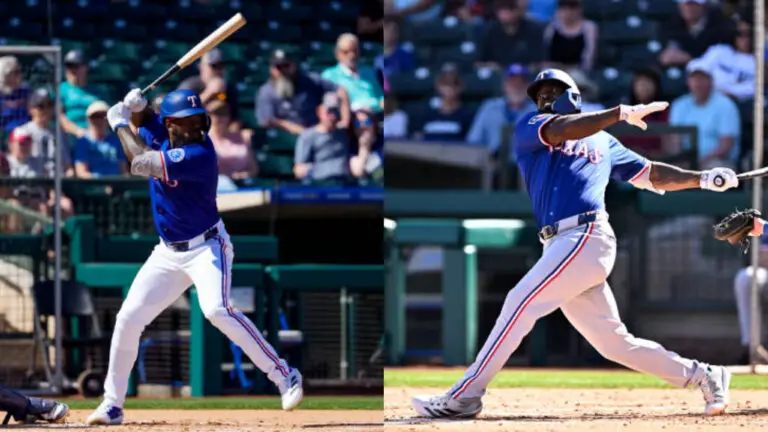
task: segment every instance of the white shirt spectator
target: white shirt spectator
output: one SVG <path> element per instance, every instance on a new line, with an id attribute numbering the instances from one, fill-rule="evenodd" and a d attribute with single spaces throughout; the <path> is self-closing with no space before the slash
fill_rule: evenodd
<path id="1" fill-rule="evenodd" d="M 712 73 L 715 90 L 732 96 L 741 101 L 753 99 L 755 91 L 755 58 L 753 54 L 736 51 L 731 45 L 719 44 L 709 48 L 699 59 Z"/>
<path id="2" fill-rule="evenodd" d="M 401 110 L 395 110 L 394 112 L 385 115 L 383 123 L 384 127 L 384 139 L 393 139 L 406 138 L 408 131 L 408 117 L 406 113 Z"/>

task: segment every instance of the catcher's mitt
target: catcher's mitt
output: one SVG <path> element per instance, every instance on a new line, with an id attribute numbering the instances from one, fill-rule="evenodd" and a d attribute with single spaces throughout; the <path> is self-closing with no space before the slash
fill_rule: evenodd
<path id="1" fill-rule="evenodd" d="M 719 240 L 726 240 L 732 245 L 740 244 L 745 254 L 750 244 L 749 238 L 754 226 L 754 220 L 762 215 L 760 212 L 754 209 L 749 209 L 741 211 L 737 211 L 724 218 L 714 226 L 714 236 Z"/>

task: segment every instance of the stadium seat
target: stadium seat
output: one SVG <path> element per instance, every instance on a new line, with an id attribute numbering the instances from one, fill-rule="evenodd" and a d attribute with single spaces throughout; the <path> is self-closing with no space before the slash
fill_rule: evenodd
<path id="1" fill-rule="evenodd" d="M 158 60 L 165 60 L 170 62 L 174 62 L 184 55 L 190 48 L 190 44 L 171 40 L 159 39 L 154 44 L 154 49 L 155 55 Z"/>
<path id="2" fill-rule="evenodd" d="M 47 2 L 40 1 L 36 2 L 22 1 L 11 1 L 7 2 L 3 2 L 3 6 L 8 8 L 2 16 L 17 17 L 27 20 L 31 20 L 44 21 L 48 15 Z"/>
<path id="3" fill-rule="evenodd" d="M 128 78 L 128 67 L 123 63 L 118 63 L 106 61 L 96 64 L 98 65 L 90 69 L 89 78 L 92 82 L 125 82 Z"/>
<path id="4" fill-rule="evenodd" d="M 246 106 L 240 105 L 239 110 L 239 117 L 243 125 L 250 128 L 256 128 L 258 125 L 255 116 L 255 110 L 251 104 Z"/>
<path id="5" fill-rule="evenodd" d="M 268 152 L 256 152 L 256 159 L 259 165 L 259 171 L 261 177 L 293 178 L 293 156 L 285 155 L 272 154 Z"/>
<path id="6" fill-rule="evenodd" d="M 475 72 L 463 75 L 464 85 L 464 95 L 470 98 L 486 98 L 498 95 L 501 91 L 501 78 L 499 74 L 485 69 L 480 69 Z"/>
<path id="7" fill-rule="evenodd" d="M 248 21 L 253 21 L 257 22 L 261 20 L 265 19 L 265 14 L 262 6 L 258 2 L 254 2 L 248 1 L 249 2 L 240 1 L 239 4 L 239 10 Z"/>
<path id="8" fill-rule="evenodd" d="M 14 16 L 8 19 L 5 29 L 9 34 L 14 36 L 17 39 L 23 39 L 38 40 L 43 35 L 48 33 L 44 32 L 42 24 L 38 22 L 25 21 L 24 19 Z"/>
<path id="9" fill-rule="evenodd" d="M 180 41 L 187 41 L 195 45 L 200 39 L 200 34 L 207 34 L 205 30 L 209 32 L 215 30 L 216 26 L 215 23 L 210 23 L 210 28 L 206 30 L 205 26 L 201 27 L 194 23 L 188 22 L 182 22 L 174 20 L 169 20 L 161 27 L 157 28 L 153 28 L 153 33 L 161 38 Z"/>
<path id="10" fill-rule="evenodd" d="M 687 91 L 687 87 L 685 71 L 681 68 L 673 67 L 674 68 L 669 68 L 663 71 L 661 78 L 661 90 L 667 100 L 672 100 L 686 93 Z"/>
<path id="11" fill-rule="evenodd" d="M 632 15 L 620 20 L 601 22 L 600 37 L 605 43 L 626 44 L 636 44 L 658 39 L 658 24 L 654 21 L 646 20 L 636 15 Z"/>
<path id="12" fill-rule="evenodd" d="M 290 25 L 276 21 L 269 21 L 259 29 L 259 33 L 264 39 L 277 42 L 290 43 L 302 39 L 302 28 L 297 25 Z"/>
<path id="13" fill-rule="evenodd" d="M 90 23 L 81 21 L 73 16 L 67 16 L 60 19 L 54 20 L 52 27 L 54 36 L 67 39 L 89 40 L 94 38 L 96 34 L 96 29 L 94 25 Z"/>
<path id="14" fill-rule="evenodd" d="M 607 99 L 612 100 L 627 95 L 630 90 L 631 81 L 633 76 L 630 72 L 612 67 L 608 67 L 601 70 L 595 71 L 593 80 L 597 83 L 600 93 L 602 99 Z"/>
<path id="15" fill-rule="evenodd" d="M 314 41 L 309 44 L 304 50 L 308 60 L 313 58 L 313 62 L 322 63 L 332 63 L 336 62 L 335 53 L 335 47 L 333 43 Z"/>
<path id="16" fill-rule="evenodd" d="M 409 40 L 413 42 L 417 45 L 446 45 L 459 44 L 463 41 L 469 39 L 472 35 L 470 26 L 462 23 L 454 17 L 447 17 L 441 21 L 431 21 L 409 25 L 403 25 L 401 29 L 403 40 Z"/>
<path id="17" fill-rule="evenodd" d="M 62 55 L 66 55 L 66 53 L 72 50 L 81 50 L 87 58 L 95 58 L 100 50 L 96 45 L 86 41 L 73 40 L 56 38 L 52 38 L 50 43 L 53 45 L 60 46 L 62 51 Z M 9 41 L 8 45 L 19 44 L 23 44 Z"/>
<path id="18" fill-rule="evenodd" d="M 359 15 L 359 6 L 353 3 L 347 3 L 336 1 L 330 1 L 326 2 L 318 2 L 316 9 L 317 16 L 324 20 L 335 21 L 355 21 Z"/>
<path id="19" fill-rule="evenodd" d="M 663 47 L 660 41 L 656 40 L 652 40 L 645 43 L 634 45 L 626 45 L 621 47 L 618 51 L 620 56 L 619 67 L 627 69 L 647 68 L 656 65 L 657 59 Z"/>
<path id="20" fill-rule="evenodd" d="M 331 43 L 335 43 L 340 34 L 351 32 L 354 33 L 355 29 L 352 24 L 343 25 L 339 22 L 321 20 L 319 21 L 314 21 L 303 26 L 304 32 L 304 36 L 309 39 Z"/>
<path id="21" fill-rule="evenodd" d="M 108 35 L 112 38 L 116 39 L 136 41 L 141 41 L 145 40 L 147 35 L 151 34 L 147 25 L 136 22 L 131 22 L 130 27 L 125 19 L 117 19 L 113 22 L 109 22 L 101 24 L 99 32 L 104 35 Z"/>
<path id="22" fill-rule="evenodd" d="M 412 97 L 423 97 L 431 94 L 434 87 L 433 78 L 429 70 L 425 68 L 420 68 L 413 72 L 398 74 L 392 74 L 389 78 L 390 91 L 402 99 Z"/>
<path id="23" fill-rule="evenodd" d="M 630 15 L 639 13 L 638 0 L 585 0 L 583 4 L 585 17 L 596 21 L 611 20 L 619 19 Z"/>
<path id="24" fill-rule="evenodd" d="M 222 53 L 226 62 L 242 62 L 247 60 L 246 52 L 247 50 L 247 45 L 241 44 L 234 42 L 226 42 L 226 41 L 217 47 Z"/>
<path id="25" fill-rule="evenodd" d="M 643 15 L 649 19 L 660 21 L 666 21 L 677 15 L 678 11 L 677 5 L 675 2 L 659 1 L 649 1 L 645 2 L 638 2 L 639 9 Z"/>
<path id="26" fill-rule="evenodd" d="M 265 16 L 271 20 L 278 21 L 282 23 L 295 23 L 303 21 L 308 21 L 314 19 L 318 19 L 322 16 L 318 14 L 312 14 L 320 11 L 313 12 L 313 8 L 290 0 L 283 0 L 285 1 L 276 2 L 269 5 L 265 8 Z"/>
<path id="27" fill-rule="evenodd" d="M 266 140 L 265 144 L 266 150 L 272 153 L 284 153 L 288 152 L 292 154 L 294 153 L 298 136 L 285 131 L 277 129 L 267 129 L 265 135 Z"/>
<path id="28" fill-rule="evenodd" d="M 119 40 L 106 39 L 102 42 L 103 52 L 108 53 L 110 59 L 134 61 L 138 61 L 144 58 L 142 51 L 142 45 L 137 43 Z"/>
<path id="29" fill-rule="evenodd" d="M 447 63 L 455 63 L 459 69 L 466 72 L 472 70 L 474 67 L 474 63 L 477 57 L 477 51 L 474 42 L 470 41 L 466 41 L 459 44 L 437 48 L 433 61 L 433 65 L 438 68 Z"/>

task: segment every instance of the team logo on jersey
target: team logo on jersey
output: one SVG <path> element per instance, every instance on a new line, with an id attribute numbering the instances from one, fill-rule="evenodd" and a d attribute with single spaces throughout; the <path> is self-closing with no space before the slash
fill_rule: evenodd
<path id="1" fill-rule="evenodd" d="M 185 155 L 184 149 L 180 148 L 170 150 L 167 154 L 168 156 L 171 161 L 176 163 L 180 162 L 184 159 Z"/>
<path id="2" fill-rule="evenodd" d="M 574 156 L 584 158 L 594 164 L 599 164 L 603 156 L 601 151 L 596 148 L 592 149 L 591 150 L 586 140 L 569 140 L 556 146 L 549 146 L 550 153 L 558 151 L 568 156 Z"/>

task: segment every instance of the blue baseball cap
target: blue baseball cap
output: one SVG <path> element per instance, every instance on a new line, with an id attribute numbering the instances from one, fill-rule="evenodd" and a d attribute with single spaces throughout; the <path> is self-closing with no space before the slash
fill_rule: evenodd
<path id="1" fill-rule="evenodd" d="M 518 76 L 523 77 L 528 77 L 527 69 L 522 65 L 518 63 L 508 65 L 506 72 L 506 77 L 514 77 Z"/>

